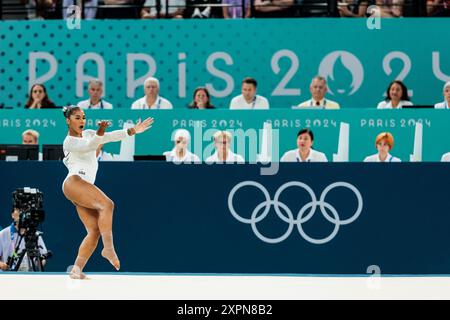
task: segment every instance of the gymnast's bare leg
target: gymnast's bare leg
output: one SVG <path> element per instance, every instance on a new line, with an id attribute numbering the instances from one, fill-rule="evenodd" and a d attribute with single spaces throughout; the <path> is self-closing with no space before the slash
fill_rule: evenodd
<path id="1" fill-rule="evenodd" d="M 88 233 L 80 246 L 77 259 L 75 263 L 76 267 L 80 268 L 80 274 L 87 261 L 95 249 L 99 238 L 101 236 L 103 243 L 102 257 L 106 258 L 118 271 L 120 268 L 120 262 L 115 251 L 113 241 L 112 228 L 114 204 L 112 200 L 107 197 L 99 188 L 76 175 L 73 175 L 67 179 L 64 185 L 64 193 L 66 197 L 76 205 L 78 213 Z"/>

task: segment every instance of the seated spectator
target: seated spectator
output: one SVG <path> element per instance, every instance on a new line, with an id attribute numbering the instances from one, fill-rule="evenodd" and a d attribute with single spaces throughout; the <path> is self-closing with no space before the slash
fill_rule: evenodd
<path id="1" fill-rule="evenodd" d="M 134 161 L 135 147 L 135 135 L 131 135 L 133 136 L 128 136 L 120 142 L 120 154 L 114 154 L 104 151 L 103 144 L 99 145 L 96 151 L 97 161 Z M 122 129 L 128 129 L 134 127 L 134 124 L 129 122 L 125 122 Z"/>
<path id="2" fill-rule="evenodd" d="M 297 148 L 292 150 L 288 151 L 281 157 L 280 162 L 326 162 L 328 161 L 325 154 L 321 152 L 317 151 L 312 148 L 314 141 L 314 136 L 313 132 L 309 129 L 303 129 L 298 132 L 297 137 Z"/>
<path id="3" fill-rule="evenodd" d="M 360 6 L 360 2 L 365 1 L 363 0 L 343 0 L 339 2 L 338 3 L 338 9 L 341 17 L 365 17 L 367 13 L 366 14 L 365 8 L 367 7 Z"/>
<path id="4" fill-rule="evenodd" d="M 150 77 L 145 80 L 144 84 L 144 88 L 145 96 L 135 101 L 132 105 L 131 109 L 173 109 L 171 102 L 164 98 L 159 96 L 160 87 L 158 78 Z"/>
<path id="5" fill-rule="evenodd" d="M 450 15 L 450 0 L 427 0 L 427 15 L 433 17 L 449 17 Z"/>
<path id="6" fill-rule="evenodd" d="M 258 17 L 275 18 L 280 17 L 291 17 L 295 16 L 294 0 L 254 0 L 255 16 Z"/>
<path id="7" fill-rule="evenodd" d="M 359 5 L 360 5 L 359 11 L 366 12 L 368 7 L 375 5 L 380 8 L 380 14 L 382 18 L 391 17 L 403 17 L 403 12 L 404 0 L 361 0 Z"/>
<path id="8" fill-rule="evenodd" d="M 364 160 L 364 162 L 401 162 L 400 159 L 393 156 L 388 152 L 392 150 L 394 143 L 394 139 L 391 133 L 387 132 L 384 132 L 379 134 L 376 138 L 375 143 L 376 148 L 378 151 L 378 153 L 367 157 Z"/>
<path id="9" fill-rule="evenodd" d="M 402 82 L 398 80 L 393 80 L 389 85 L 386 92 L 386 99 L 378 104 L 377 109 L 400 109 L 404 106 L 409 106 L 413 105 L 409 100 L 408 91 L 406 86 Z"/>
<path id="10" fill-rule="evenodd" d="M 95 19 L 96 17 L 98 4 L 98 0 L 85 0 L 84 5 L 84 19 L 89 20 Z M 68 8 L 73 5 L 80 6 L 81 6 L 81 1 L 79 0 L 63 0 L 63 19 L 66 20 L 69 16 L 73 15 Z M 79 11 L 80 11 L 81 14 L 81 8 Z"/>
<path id="11" fill-rule="evenodd" d="M 230 104 L 230 109 L 240 110 L 247 109 L 269 109 L 269 104 L 268 100 L 264 97 L 256 94 L 257 86 L 257 82 L 254 78 L 246 77 L 242 82 L 242 94 L 233 98 Z"/>
<path id="12" fill-rule="evenodd" d="M 166 5 L 166 1 L 164 0 L 161 1 L 161 7 L 158 16 L 158 11 L 156 7 L 156 0 L 145 0 L 144 7 L 141 11 L 141 18 L 144 19 L 167 18 L 172 18 L 179 19 L 183 18 L 183 14 L 186 6 L 186 0 L 168 0 L 168 11 Z"/>
<path id="13" fill-rule="evenodd" d="M 435 104 L 435 108 L 438 109 L 450 109 L 450 81 L 446 83 L 445 84 L 443 90 L 444 100 L 443 102 Z"/>
<path id="14" fill-rule="evenodd" d="M 40 135 L 39 132 L 36 131 L 31 129 L 28 129 L 22 133 L 22 144 L 27 145 L 37 145 L 39 144 L 39 140 L 38 140 Z M 38 155 L 38 160 L 41 161 L 43 160 L 43 155 L 40 151 Z"/>
<path id="15" fill-rule="evenodd" d="M 56 107 L 54 103 L 49 99 L 45 86 L 42 84 L 34 84 L 31 88 L 28 101 L 27 102 L 25 106 L 26 109 L 33 109 L 50 108 L 54 108 Z"/>
<path id="16" fill-rule="evenodd" d="M 195 89 L 193 97 L 193 100 L 189 106 L 190 109 L 214 109 L 215 107 L 211 104 L 210 99 L 210 95 L 208 91 L 205 87 L 199 87 Z"/>
<path id="17" fill-rule="evenodd" d="M 140 17 L 140 13 L 142 8 L 143 0 L 104 0 L 105 7 L 99 9 L 97 15 L 98 18 L 103 19 L 137 19 Z"/>
<path id="18" fill-rule="evenodd" d="M 180 129 L 175 132 L 174 137 L 174 144 L 175 142 L 174 148 L 170 151 L 164 152 L 167 162 L 173 162 L 177 164 L 184 163 L 201 163 L 201 162 L 198 156 L 194 154 L 189 151 L 189 146 L 191 138 L 189 131 L 184 129 Z"/>
<path id="19" fill-rule="evenodd" d="M 242 156 L 239 155 L 232 152 L 230 148 L 232 137 L 231 133 L 224 131 L 217 131 L 214 135 L 214 141 L 216 150 L 214 154 L 207 158 L 205 162 L 209 164 L 214 163 L 221 163 L 219 164 L 228 163 L 243 163 L 245 162 Z"/>
<path id="20" fill-rule="evenodd" d="M 340 109 L 340 105 L 338 103 L 328 99 L 324 99 L 328 89 L 327 86 L 326 79 L 321 76 L 317 76 L 312 79 L 310 86 L 310 90 L 312 98 L 301 103 L 297 106 L 293 108 L 298 109 L 307 108 L 328 109 Z"/>
<path id="21" fill-rule="evenodd" d="M 441 161 L 442 162 L 450 162 L 450 152 L 449 152 L 447 153 L 446 153 L 442 156 Z"/>
<path id="22" fill-rule="evenodd" d="M 88 90 L 89 99 L 80 102 L 76 105 L 83 109 L 113 109 L 112 104 L 102 99 L 103 91 L 103 84 L 99 79 L 89 81 Z"/>
<path id="23" fill-rule="evenodd" d="M 224 19 L 247 18 L 251 17 L 251 12 L 250 1 L 246 0 L 222 0 L 222 4 L 227 5 L 222 8 L 223 14 Z M 243 15 L 242 1 L 245 1 L 245 11 Z"/>

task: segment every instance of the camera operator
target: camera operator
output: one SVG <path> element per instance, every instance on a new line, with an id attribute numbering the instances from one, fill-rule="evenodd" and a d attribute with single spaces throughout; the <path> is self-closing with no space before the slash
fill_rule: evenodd
<path id="1" fill-rule="evenodd" d="M 19 247 L 18 252 L 15 252 L 18 242 L 19 237 L 19 233 L 23 234 L 24 229 L 18 230 L 18 226 L 20 218 L 20 212 L 18 208 L 13 208 L 12 213 L 13 223 L 8 227 L 0 231 L 0 271 L 9 271 L 8 262 L 8 258 L 12 258 L 17 256 L 21 252 L 25 249 L 25 241 L 23 238 Z M 25 256 L 21 263 L 18 271 L 30 271 L 29 260 L 27 256 Z M 47 255 L 47 250 L 42 237 L 38 237 L 38 246 L 39 250 L 42 255 Z M 41 262 L 45 265 L 45 259 Z M 14 264 L 11 269 L 15 267 Z"/>

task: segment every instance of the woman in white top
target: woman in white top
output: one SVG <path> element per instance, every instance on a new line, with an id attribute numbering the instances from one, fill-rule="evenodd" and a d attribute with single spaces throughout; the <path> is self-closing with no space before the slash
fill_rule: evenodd
<path id="1" fill-rule="evenodd" d="M 214 154 L 207 158 L 205 162 L 208 164 L 216 163 L 220 164 L 227 163 L 245 163 L 244 159 L 241 155 L 233 153 L 230 148 L 232 137 L 231 133 L 227 131 L 216 131 L 213 137 L 216 150 Z"/>
<path id="2" fill-rule="evenodd" d="M 390 155 L 389 151 L 392 150 L 394 143 L 394 139 L 391 133 L 387 132 L 382 132 L 377 136 L 375 141 L 375 145 L 379 153 L 366 157 L 363 162 L 401 162 L 400 159 Z"/>
<path id="3" fill-rule="evenodd" d="M 435 104 L 435 109 L 450 109 L 450 81 L 449 81 L 447 82 L 446 82 L 443 89 L 444 101 L 440 103 Z"/>
<path id="4" fill-rule="evenodd" d="M 312 149 L 314 141 L 314 136 L 313 132 L 309 129 L 303 129 L 298 132 L 297 137 L 297 144 L 298 148 L 291 150 L 287 152 L 281 157 L 280 162 L 326 162 L 328 161 L 325 154 L 321 152 Z"/>
<path id="5" fill-rule="evenodd" d="M 185 129 L 180 129 L 175 132 L 174 139 L 175 146 L 171 151 L 163 152 L 166 157 L 166 161 L 173 162 L 177 164 L 184 163 L 199 163 L 201 162 L 198 156 L 190 152 L 188 148 L 190 141 L 190 133 Z"/>
<path id="6" fill-rule="evenodd" d="M 378 104 L 377 109 L 400 109 L 404 106 L 411 106 L 413 105 L 409 100 L 407 87 L 402 82 L 398 80 L 393 80 L 389 85 L 387 89 L 386 94 L 387 98 L 383 101 Z"/>
<path id="7" fill-rule="evenodd" d="M 104 247 L 101 254 L 119 271 L 120 263 L 114 248 L 112 233 L 112 222 L 114 203 L 99 188 L 94 185 L 98 166 L 96 155 L 96 149 L 101 144 L 121 140 L 129 136 L 143 132 L 150 128 L 153 122 L 152 117 L 140 122 L 131 128 L 105 133 L 106 129 L 109 125 L 109 121 L 101 121 L 97 130 L 84 130 L 86 123 L 86 117 L 81 107 L 64 107 L 63 111 L 69 130 L 63 144 L 65 157 L 63 161 L 69 172 L 62 186 L 64 195 L 75 205 L 79 216 L 87 231 L 87 235 L 81 243 L 75 263 L 70 275 L 70 277 L 84 280 L 85 276 L 82 271 L 88 260 L 96 248 L 101 235 Z"/>

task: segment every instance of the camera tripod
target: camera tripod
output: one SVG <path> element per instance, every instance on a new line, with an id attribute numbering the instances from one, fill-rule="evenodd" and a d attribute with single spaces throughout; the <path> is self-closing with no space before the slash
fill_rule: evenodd
<path id="1" fill-rule="evenodd" d="M 25 241 L 25 248 L 16 255 L 10 258 L 8 261 L 9 270 L 14 271 L 18 271 L 26 255 L 28 262 L 29 271 L 38 272 L 44 272 L 43 260 L 45 259 L 45 256 L 41 254 L 38 245 L 38 240 L 42 233 L 38 231 L 30 232 L 30 230 L 26 230 L 24 235 L 19 233 L 17 242 L 16 247 L 14 252 L 19 252 L 20 245 L 23 240 Z"/>

